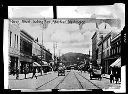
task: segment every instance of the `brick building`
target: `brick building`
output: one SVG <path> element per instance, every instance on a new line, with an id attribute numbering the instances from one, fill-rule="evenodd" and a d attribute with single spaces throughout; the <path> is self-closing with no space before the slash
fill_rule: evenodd
<path id="1" fill-rule="evenodd" d="M 101 64 L 103 68 L 104 73 L 110 74 L 110 68 L 109 67 L 112 63 L 113 62 L 111 56 L 111 42 L 113 37 L 117 35 L 117 33 L 113 32 L 109 32 L 105 37 L 104 36 L 102 40 L 101 38 L 101 40 L 98 44 L 98 49 L 99 47 L 98 54 L 98 60 L 97 58 L 98 64 Z M 103 49 L 102 47 L 103 45 Z"/>
<path id="2" fill-rule="evenodd" d="M 98 43 L 100 42 L 101 36 L 102 34 L 104 38 L 109 32 L 110 25 L 107 25 L 109 24 L 102 22 L 104 23 L 101 23 L 98 27 L 98 25 L 96 22 L 96 27 L 97 29 L 95 33 L 94 34 L 91 39 L 92 39 L 92 64 L 94 64 L 94 65 L 99 63 L 99 60 L 97 63 L 98 56 L 98 52 L 99 48 L 98 47 Z"/>

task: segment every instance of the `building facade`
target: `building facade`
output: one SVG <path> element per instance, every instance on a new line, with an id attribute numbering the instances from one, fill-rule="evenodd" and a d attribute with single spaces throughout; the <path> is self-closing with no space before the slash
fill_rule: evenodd
<path id="1" fill-rule="evenodd" d="M 111 43 L 111 52 L 110 50 L 112 60 L 113 62 L 118 59 L 121 55 L 121 33 L 119 33 L 119 34 L 112 38 Z"/>
<path id="2" fill-rule="evenodd" d="M 104 37 L 103 42 L 103 66 L 105 67 L 104 70 L 104 71 L 106 74 L 110 73 L 110 69 L 109 71 L 110 68 L 109 67 L 111 63 L 110 57 L 110 53 L 111 45 L 110 47 L 111 36 L 111 32 L 109 33 Z"/>
<path id="3" fill-rule="evenodd" d="M 41 60 L 41 48 L 39 43 L 37 42 L 39 41 L 34 40 L 33 43 L 32 48 L 32 52 L 33 62 L 40 62 Z"/>
<path id="4" fill-rule="evenodd" d="M 30 72 L 32 72 L 32 47 L 33 41 L 34 39 L 27 33 L 23 30 L 20 30 L 20 73 L 24 73 L 25 71 Z"/>
<path id="5" fill-rule="evenodd" d="M 97 58 L 98 64 L 102 65 L 103 69 L 103 73 L 105 73 L 110 74 L 110 70 L 109 66 L 111 65 L 113 61 L 111 57 L 111 42 L 113 37 L 117 35 L 117 33 L 113 32 L 109 32 L 106 36 L 102 38 L 98 44 L 98 49 L 99 47 L 98 54 L 98 60 Z"/>
<path id="6" fill-rule="evenodd" d="M 109 32 L 108 28 L 110 28 L 110 24 L 109 26 L 108 24 L 103 22 L 104 23 L 102 23 L 98 26 L 96 22 L 96 31 L 92 37 L 91 40 L 92 38 L 92 63 L 99 64 L 98 53 L 99 55 L 98 51 L 99 53 L 98 43 L 99 43 L 101 39 L 101 35 L 103 35 L 104 38 Z"/>
<path id="7" fill-rule="evenodd" d="M 92 59 L 93 65 L 95 63 L 96 65 L 97 61 L 96 63 L 97 57 L 97 52 L 96 54 L 97 50 L 97 32 L 95 32 L 92 38 Z"/>
<path id="8" fill-rule="evenodd" d="M 52 55 L 49 50 L 45 49 L 44 48 L 45 56 L 45 60 L 49 65 L 50 63 L 50 62 L 52 59 Z"/>
<path id="9" fill-rule="evenodd" d="M 19 69 L 20 60 L 19 62 L 20 56 L 20 29 L 18 25 L 17 24 L 13 24 L 9 23 L 8 38 L 9 36 L 8 41 L 9 46 L 8 44 L 9 48 L 8 46 L 9 49 L 9 55 L 8 53 L 9 57 L 9 74 L 14 74 L 17 72 L 15 71 Z"/>

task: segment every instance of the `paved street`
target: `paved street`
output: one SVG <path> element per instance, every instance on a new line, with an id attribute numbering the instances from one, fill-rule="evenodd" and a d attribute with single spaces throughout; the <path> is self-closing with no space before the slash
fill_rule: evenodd
<path id="1" fill-rule="evenodd" d="M 40 74 L 36 74 L 38 75 L 37 79 L 35 78 L 31 78 L 32 74 L 28 74 L 27 77 L 29 79 L 23 79 L 23 74 L 20 78 L 22 77 L 22 79 L 18 80 L 17 80 L 14 78 L 11 79 L 11 76 L 9 79 L 9 88 L 14 89 L 30 89 L 37 90 L 54 89 L 69 89 L 67 90 L 74 89 L 86 89 L 84 90 L 93 89 L 101 89 L 116 88 L 120 88 L 120 84 L 110 83 L 109 79 L 104 78 L 103 77 L 101 81 L 96 79 L 90 80 L 89 74 L 86 72 L 81 72 L 76 70 L 72 70 L 69 72 L 66 71 L 66 72 L 65 76 L 58 76 L 58 73 L 56 72 L 49 72 L 40 76 Z"/>

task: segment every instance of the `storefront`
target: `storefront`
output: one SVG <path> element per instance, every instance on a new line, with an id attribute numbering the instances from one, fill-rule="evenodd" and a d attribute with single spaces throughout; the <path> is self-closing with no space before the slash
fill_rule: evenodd
<path id="1" fill-rule="evenodd" d="M 117 60 L 110 65 L 110 68 L 113 74 L 115 74 L 117 72 L 118 73 L 120 80 L 121 78 L 121 58 L 120 56 Z"/>
<path id="2" fill-rule="evenodd" d="M 10 56 L 9 69 L 9 75 L 14 74 L 16 74 L 16 70 L 18 69 L 18 60 L 19 58 L 15 56 Z"/>
<path id="3" fill-rule="evenodd" d="M 37 69 L 38 74 L 40 71 L 41 73 L 41 65 L 39 63 L 35 62 L 33 62 L 33 68 Z"/>
<path id="4" fill-rule="evenodd" d="M 24 73 L 26 70 L 27 73 L 31 73 L 32 71 L 32 58 L 30 57 L 21 56 L 20 59 L 20 73 Z"/>

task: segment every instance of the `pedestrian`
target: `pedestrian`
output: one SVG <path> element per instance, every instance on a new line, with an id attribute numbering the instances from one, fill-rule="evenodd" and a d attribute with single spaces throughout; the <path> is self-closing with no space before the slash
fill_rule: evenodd
<path id="1" fill-rule="evenodd" d="M 112 72 L 111 71 L 110 78 L 110 83 L 114 83 L 114 76 Z"/>
<path id="2" fill-rule="evenodd" d="M 17 67 L 16 72 L 16 79 L 19 79 L 19 69 Z"/>
<path id="3" fill-rule="evenodd" d="M 81 74 L 83 70 L 81 67 Z"/>
<path id="4" fill-rule="evenodd" d="M 33 68 L 33 73 L 32 78 L 35 76 L 37 80 L 36 72 L 36 68 Z"/>
<path id="5" fill-rule="evenodd" d="M 118 72 L 116 70 L 115 76 L 115 80 L 117 85 L 118 79 Z"/>
<path id="6" fill-rule="evenodd" d="M 27 67 L 24 67 L 24 69 L 25 79 L 28 79 L 26 78 L 27 72 Z"/>

